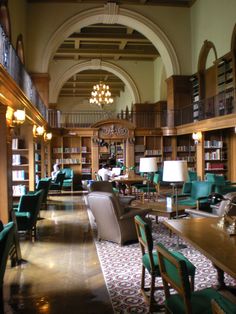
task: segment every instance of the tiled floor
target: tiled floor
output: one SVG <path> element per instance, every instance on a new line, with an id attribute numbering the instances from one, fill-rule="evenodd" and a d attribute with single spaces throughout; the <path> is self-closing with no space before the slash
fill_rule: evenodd
<path id="1" fill-rule="evenodd" d="M 38 223 L 38 240 L 33 243 L 21 239 L 21 246 L 22 256 L 25 261 L 22 265 L 12 268 L 8 263 L 4 281 L 4 305 L 5 309 L 4 313 L 48 313 L 52 314 L 95 313 L 113 313 L 109 298 L 92 238 L 90 227 L 86 211 L 81 196 L 50 196 L 49 206 L 47 211 L 41 211 L 41 219 Z"/>

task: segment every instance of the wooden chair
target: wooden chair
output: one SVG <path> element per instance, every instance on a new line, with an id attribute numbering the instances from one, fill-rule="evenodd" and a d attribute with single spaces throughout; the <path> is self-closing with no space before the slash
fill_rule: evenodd
<path id="1" fill-rule="evenodd" d="M 147 195 L 149 199 L 151 194 L 156 200 L 160 193 L 160 175 L 159 173 L 155 173 L 153 177 L 152 181 L 145 185 L 143 185 L 139 187 L 137 187 L 138 192 L 141 193 L 142 202 L 144 203 L 145 194 L 146 195 Z"/>
<path id="2" fill-rule="evenodd" d="M 161 276 L 159 265 L 158 257 L 156 252 L 153 252 L 153 242 L 151 230 L 150 225 L 146 222 L 138 215 L 135 218 L 135 222 L 136 230 L 142 254 L 142 263 L 141 286 L 141 292 L 144 297 L 145 301 L 149 306 L 149 310 L 150 312 L 159 308 L 156 302 L 154 296 L 155 291 L 164 288 L 161 286 L 155 286 L 155 279 Z M 192 290 L 194 290 L 194 286 L 195 266 L 183 255 L 179 252 L 173 251 L 173 255 L 184 260 L 188 268 L 188 273 L 191 279 L 191 284 Z M 145 281 L 146 269 L 151 277 L 151 282 L 150 287 L 146 287 Z"/>
<path id="3" fill-rule="evenodd" d="M 195 291 L 191 290 L 191 285 L 189 281 L 188 270 L 186 261 L 182 258 L 175 255 L 167 249 L 159 242 L 157 245 L 157 252 L 158 254 L 160 271 L 163 282 L 165 295 L 165 303 L 166 313 L 178 313 L 195 314 L 210 313 L 212 299 L 216 299 L 223 298 L 217 291 L 211 288 L 206 288 L 201 290 Z M 173 295 L 173 292 L 169 289 L 173 289 L 178 292 Z"/>

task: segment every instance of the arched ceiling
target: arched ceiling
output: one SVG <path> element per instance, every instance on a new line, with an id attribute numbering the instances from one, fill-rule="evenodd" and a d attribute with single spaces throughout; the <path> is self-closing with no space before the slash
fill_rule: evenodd
<path id="1" fill-rule="evenodd" d="M 122 25 L 94 24 L 83 28 L 79 31 L 72 34 L 62 42 L 52 59 L 60 62 L 70 60 L 87 61 L 96 58 L 105 61 L 119 60 L 146 61 L 153 61 L 160 55 L 151 42 L 141 34 L 133 29 Z M 92 69 L 78 73 L 71 78 L 62 86 L 59 97 L 72 97 L 76 96 L 84 98 L 89 98 L 91 93 L 92 86 L 100 81 L 108 82 L 113 96 L 120 96 L 120 92 L 124 90 L 124 84 L 121 79 L 113 74 L 103 70 Z"/>
<path id="2" fill-rule="evenodd" d="M 79 28 L 65 38 L 60 44 L 51 59 L 52 60 L 60 62 L 71 60 L 75 60 L 87 62 L 97 58 L 103 61 L 115 61 L 119 60 L 134 61 L 142 61 L 153 62 L 159 56 L 159 52 L 149 39 L 133 28 L 124 25 L 116 24 L 107 24 L 99 23 Z M 58 97 L 78 97 L 88 99 L 90 98 L 92 86 L 100 81 L 109 83 L 112 96 L 119 96 L 124 89 L 125 85 L 123 81 L 113 73 L 107 71 L 103 69 L 89 69 L 77 73 L 70 77 L 62 86 L 59 93 Z M 195 0 L 141 0 L 137 1 L 129 0 L 112 1 L 119 5 L 125 4 L 183 6 L 190 7 Z M 29 3 L 68 3 L 79 2 L 79 4 L 88 3 L 105 4 L 109 2 L 105 0 L 28 0 Z"/>

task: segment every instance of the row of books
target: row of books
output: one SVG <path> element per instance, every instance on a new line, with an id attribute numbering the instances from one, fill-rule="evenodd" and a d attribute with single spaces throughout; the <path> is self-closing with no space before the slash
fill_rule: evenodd
<path id="1" fill-rule="evenodd" d="M 182 146 L 177 146 L 177 151 L 180 152 L 190 152 L 188 151 L 194 152 L 196 151 L 196 147 L 192 145 L 191 146 L 181 145 Z"/>
<path id="2" fill-rule="evenodd" d="M 152 150 L 150 149 L 146 150 L 145 149 L 145 153 L 146 157 L 148 154 L 149 156 L 162 155 L 162 150 L 156 149 Z"/>
<path id="3" fill-rule="evenodd" d="M 80 159 L 74 158 L 64 158 L 62 159 L 55 159 L 55 163 L 60 164 L 80 164 Z"/>
<path id="4" fill-rule="evenodd" d="M 222 156 L 221 151 L 220 149 L 216 149 L 215 151 L 210 152 L 206 152 L 205 155 L 205 160 L 219 160 L 223 159 Z"/>
<path id="5" fill-rule="evenodd" d="M 18 149 L 22 149 L 25 148 L 24 144 L 24 140 L 22 139 L 17 138 L 13 138 L 12 141 L 12 149 L 14 150 Z"/>
<path id="6" fill-rule="evenodd" d="M 223 141 L 215 140 L 206 140 L 208 141 L 204 141 L 204 148 L 222 148 L 223 146 Z"/>
<path id="7" fill-rule="evenodd" d="M 225 169 L 225 165 L 222 163 L 217 163 L 211 164 L 213 163 L 206 162 L 206 163 L 205 169 L 208 170 L 223 170 Z"/>
<path id="8" fill-rule="evenodd" d="M 13 181 L 17 181 L 26 180 L 27 178 L 27 172 L 26 174 L 25 170 L 13 170 L 12 173 L 12 177 Z"/>
<path id="9" fill-rule="evenodd" d="M 27 190 L 25 185 L 14 185 L 12 186 L 13 192 L 13 196 L 20 196 L 26 194 Z"/>

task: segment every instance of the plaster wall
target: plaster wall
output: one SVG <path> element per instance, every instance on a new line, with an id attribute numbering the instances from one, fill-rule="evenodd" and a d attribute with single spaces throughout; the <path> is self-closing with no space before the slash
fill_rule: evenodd
<path id="1" fill-rule="evenodd" d="M 26 24 L 26 19 L 27 9 L 26 0 L 20 0 L 22 1 L 16 0 L 8 0 L 9 16 L 10 14 L 11 30 L 12 44 L 15 48 L 18 35 L 22 33 L 23 37 L 26 58 L 27 58 L 26 43 L 27 43 Z"/>
<path id="2" fill-rule="evenodd" d="M 217 53 L 218 58 L 224 55 L 230 51 L 231 47 L 231 40 L 232 34 L 236 20 L 236 0 L 197 0 L 191 9 L 191 30 L 192 52 L 192 73 L 195 73 L 197 71 L 197 67 L 199 55 L 202 46 L 205 40 L 209 40 L 215 45 Z"/>

